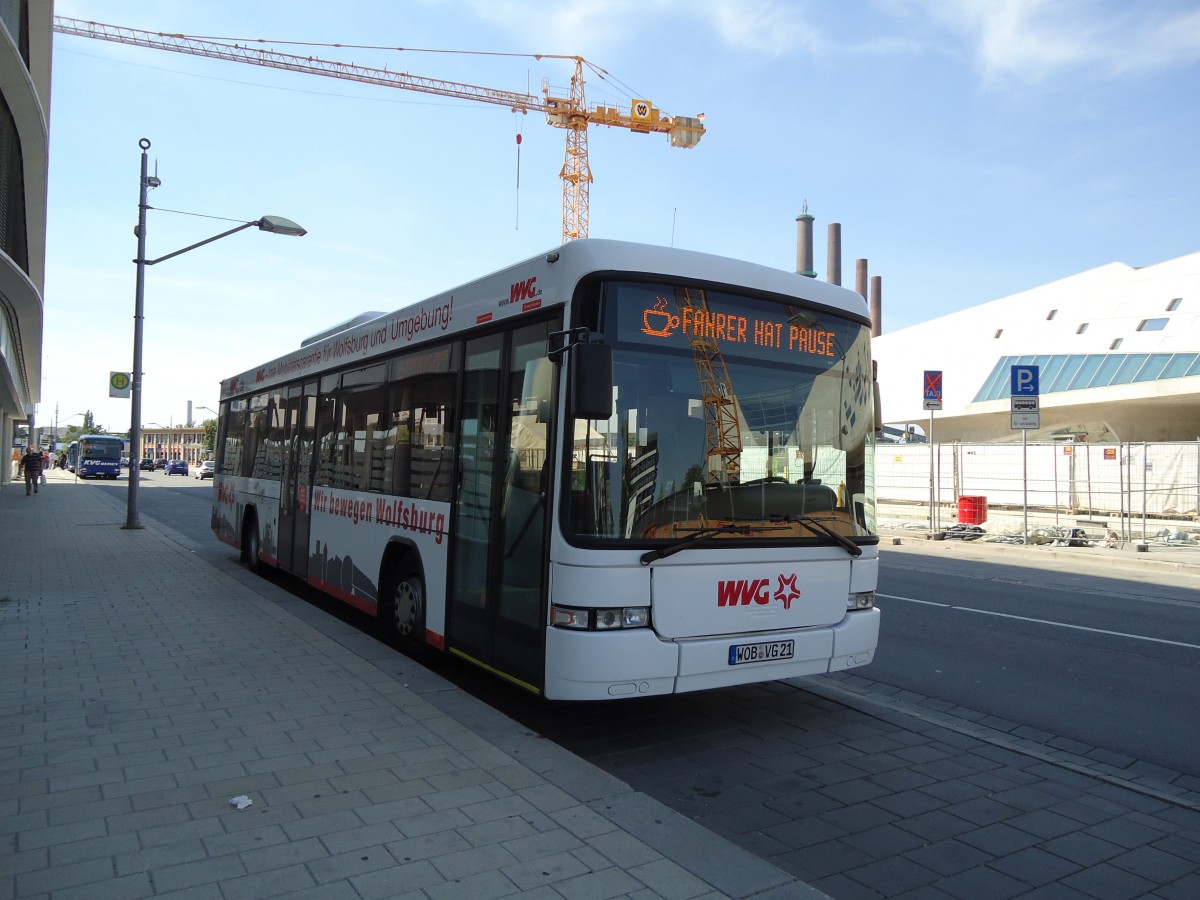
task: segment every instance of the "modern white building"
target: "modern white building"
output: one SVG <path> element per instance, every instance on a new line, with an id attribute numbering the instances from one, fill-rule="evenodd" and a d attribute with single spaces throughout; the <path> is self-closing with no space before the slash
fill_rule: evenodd
<path id="1" fill-rule="evenodd" d="M 30 423 L 40 394 L 43 329 L 43 310 L 53 10 L 53 0 L 12 0 L 0 3 L 0 439 L 7 459 L 18 424 Z M 0 466 L 0 480 L 8 480 L 11 474 L 8 466 Z"/>
<path id="2" fill-rule="evenodd" d="M 1039 428 L 1028 430 L 1027 440 L 1108 443 L 1200 440 L 1200 252 L 1141 268 L 1115 262 L 1029 290 L 874 338 L 873 355 L 878 364 L 884 422 L 890 429 L 915 430 L 923 441 L 932 415 L 924 406 L 926 371 L 941 371 L 942 410 L 932 413 L 934 442 L 992 443 L 1022 441 L 1022 430 L 1013 427 L 1010 374 L 1014 365 L 1039 367 Z"/>

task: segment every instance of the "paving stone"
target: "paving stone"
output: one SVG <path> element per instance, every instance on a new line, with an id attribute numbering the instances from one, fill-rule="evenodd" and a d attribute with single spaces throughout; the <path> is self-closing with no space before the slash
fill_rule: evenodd
<path id="1" fill-rule="evenodd" d="M 1080 890 L 1100 900 L 1118 900 L 1118 898 L 1131 898 L 1140 896 L 1153 889 L 1154 883 L 1129 872 L 1117 868 L 1109 864 L 1102 864 L 1087 868 L 1061 880 L 1064 885 Z"/>
<path id="2" fill-rule="evenodd" d="M 1124 848 L 1081 832 L 1076 832 L 1046 842 L 1040 845 L 1045 850 L 1082 866 L 1095 866 L 1124 852 Z"/>
<path id="3" fill-rule="evenodd" d="M 319 883 L 302 864 L 272 869 L 270 871 L 223 879 L 220 884 L 221 896 L 230 900 L 255 900 L 259 898 L 275 896 L 293 896 L 298 893 L 313 888 Z"/>
<path id="4" fill-rule="evenodd" d="M 938 881 L 941 876 L 935 871 L 920 865 L 908 858 L 900 857 L 893 857 L 844 871 L 846 876 L 888 896 L 913 890 Z"/>
<path id="5" fill-rule="evenodd" d="M 1060 836 L 1080 830 L 1080 822 L 1047 810 L 1037 810 L 1005 820 L 1005 824 L 1009 826 L 1036 836 L 1044 840 Z"/>
<path id="6" fill-rule="evenodd" d="M 1195 862 L 1152 847 L 1142 846 L 1109 860 L 1109 864 L 1115 867 L 1139 876 L 1155 884 L 1175 881 L 1196 870 Z"/>
<path id="7" fill-rule="evenodd" d="M 933 810 L 929 812 L 914 816 L 904 816 L 897 820 L 896 826 L 913 833 L 931 842 L 953 837 L 975 830 L 975 825 L 941 810 Z"/>
<path id="8" fill-rule="evenodd" d="M 99 858 L 71 864 L 37 869 L 17 874 L 15 880 L 16 896 L 24 898 L 44 893 L 56 892 L 64 889 L 89 885 L 99 894 L 102 890 L 102 885 L 114 876 L 111 861 L 107 858 Z"/>
<path id="9" fill-rule="evenodd" d="M 1035 847 L 1031 847 L 992 861 L 989 866 L 1034 887 L 1040 887 L 1056 882 L 1081 869 L 1079 865 Z"/>
<path id="10" fill-rule="evenodd" d="M 1200 872 L 1194 872 L 1167 885 L 1161 886 L 1155 891 L 1154 896 L 1164 898 L 1164 900 L 1194 900 L 1200 896 Z"/>
<path id="11" fill-rule="evenodd" d="M 924 840 L 909 832 L 890 824 L 886 824 L 865 830 L 852 833 L 842 838 L 842 842 L 858 849 L 877 859 L 894 857 L 924 845 Z"/>
<path id="12" fill-rule="evenodd" d="M 936 884 L 937 889 L 963 900 L 979 900 L 984 897 L 990 900 L 1004 900 L 1024 894 L 1028 889 L 1029 885 L 989 867 L 976 867 L 949 877 Z"/>
<path id="13" fill-rule="evenodd" d="M 781 825 L 763 829 L 767 835 L 789 847 L 798 848 L 819 844 L 842 837 L 847 834 L 846 830 L 830 822 L 817 818 L 801 818 Z"/>
<path id="14" fill-rule="evenodd" d="M 1166 832 L 1161 829 L 1157 829 L 1132 821 L 1128 816 L 1096 824 L 1084 830 L 1085 834 L 1091 835 L 1126 848 L 1138 847 L 1162 838 Z"/>
<path id="15" fill-rule="evenodd" d="M 903 855 L 918 865 L 936 872 L 944 877 L 956 874 L 980 866 L 993 859 L 992 855 L 960 841 L 956 839 L 945 839 L 908 851 Z"/>
<path id="16" fill-rule="evenodd" d="M 945 802 L 920 790 L 907 790 L 885 796 L 871 802 L 906 819 L 916 818 L 924 814 L 948 806 Z"/>
<path id="17" fill-rule="evenodd" d="M 789 851 L 776 857 L 774 861 L 805 880 L 810 881 L 845 872 L 851 869 L 868 864 L 874 861 L 869 855 L 838 841 L 828 841 Z"/>
<path id="18" fill-rule="evenodd" d="M 307 862 L 303 867 L 320 885 L 349 879 L 362 874 L 395 867 L 397 860 L 381 845 L 359 847 L 354 850 L 316 858 Z"/>
<path id="19" fill-rule="evenodd" d="M 420 892 L 422 888 L 444 883 L 444 878 L 428 861 L 422 860 L 362 874 L 351 877 L 349 882 L 362 900 L 390 900 L 403 895 L 401 891 L 413 892 L 414 896 L 425 897 Z"/>

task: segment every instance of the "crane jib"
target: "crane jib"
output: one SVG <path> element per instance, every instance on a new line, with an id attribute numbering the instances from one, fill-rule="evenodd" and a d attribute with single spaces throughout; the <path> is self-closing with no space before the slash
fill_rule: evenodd
<path id="1" fill-rule="evenodd" d="M 703 113 L 695 117 L 665 116 L 646 99 L 633 99 L 628 115 L 611 106 L 588 107 L 585 100 L 583 70 L 585 64 L 600 74 L 604 72 L 578 56 L 527 54 L 536 59 L 571 59 L 575 64 L 569 98 L 552 96 L 548 80 L 543 80 L 542 98 L 528 94 L 432 78 L 253 47 L 235 41 L 196 37 L 175 33 L 152 32 L 55 15 L 54 31 L 64 34 L 346 80 L 507 107 L 516 112 L 543 112 L 549 125 L 567 130 L 564 164 L 560 172 L 563 194 L 563 242 L 588 237 L 591 173 L 588 157 L 586 130 L 591 123 L 641 132 L 666 133 L 672 147 L 693 148 L 705 132 Z M 363 49 L 405 49 L 376 47 Z"/>

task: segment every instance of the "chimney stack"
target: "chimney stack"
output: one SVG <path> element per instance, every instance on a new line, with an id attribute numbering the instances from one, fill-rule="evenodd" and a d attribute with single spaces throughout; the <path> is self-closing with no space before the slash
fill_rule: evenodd
<path id="1" fill-rule="evenodd" d="M 855 290 L 862 296 L 864 300 L 868 300 L 868 260 L 864 258 L 856 259 L 856 273 Z"/>
<path id="2" fill-rule="evenodd" d="M 828 225 L 827 254 L 827 283 L 840 286 L 842 277 L 841 268 L 841 223 L 832 223 Z"/>
<path id="3" fill-rule="evenodd" d="M 881 335 L 882 325 L 882 281 L 881 276 L 876 275 L 871 277 L 871 292 L 870 309 L 872 328 L 872 336 L 877 337 Z"/>
<path id="4" fill-rule="evenodd" d="M 803 276 L 812 278 L 817 275 L 813 267 L 813 241 L 812 226 L 814 219 L 807 211 L 807 201 L 805 201 L 801 215 L 797 217 L 797 266 L 796 273 Z"/>

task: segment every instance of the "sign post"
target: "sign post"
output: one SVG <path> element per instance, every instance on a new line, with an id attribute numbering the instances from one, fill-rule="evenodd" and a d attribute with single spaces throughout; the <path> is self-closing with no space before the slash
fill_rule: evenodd
<path id="1" fill-rule="evenodd" d="M 929 525 L 931 534 L 939 530 L 940 518 L 937 514 L 936 498 L 936 473 L 934 455 L 934 410 L 942 410 L 942 371 L 925 370 L 923 381 L 923 408 L 930 412 L 929 430 L 927 435 L 930 455 L 930 498 Z"/>
<path id="2" fill-rule="evenodd" d="M 1022 430 L 1023 467 L 1023 534 L 1022 543 L 1027 543 L 1029 534 L 1027 492 L 1028 479 L 1027 460 L 1027 441 L 1028 429 L 1040 429 L 1039 380 L 1039 367 L 1035 365 L 1013 365 L 1010 372 L 1011 406 L 1011 428 Z"/>

